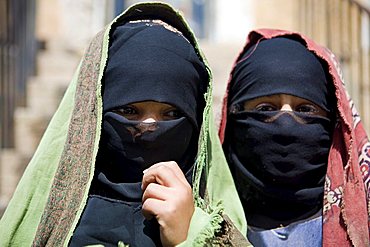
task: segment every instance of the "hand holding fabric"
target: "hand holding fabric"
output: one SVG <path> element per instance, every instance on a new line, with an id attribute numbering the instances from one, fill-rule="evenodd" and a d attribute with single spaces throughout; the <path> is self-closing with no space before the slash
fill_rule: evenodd
<path id="1" fill-rule="evenodd" d="M 143 204 L 142 208 L 145 218 L 150 219 L 155 216 L 160 226 L 160 235 L 163 246 L 174 246 L 186 240 L 189 227 L 194 208 L 192 190 L 183 173 L 175 161 L 157 163 L 146 170 L 145 170 L 142 182 L 143 196 L 142 200 Z"/>

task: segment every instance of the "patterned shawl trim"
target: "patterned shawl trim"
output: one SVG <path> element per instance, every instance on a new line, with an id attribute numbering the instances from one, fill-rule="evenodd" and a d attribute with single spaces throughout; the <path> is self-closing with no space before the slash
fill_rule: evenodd
<path id="1" fill-rule="evenodd" d="M 68 135 L 58 168 L 57 169 L 46 206 L 39 224 L 33 246 L 57 246 L 64 242 L 69 231 L 72 227 L 77 213 L 91 181 L 93 170 L 88 164 L 94 164 L 94 152 L 96 137 L 96 131 L 98 124 L 98 107 L 96 91 L 101 64 L 102 46 L 103 42 L 104 32 L 100 32 L 95 38 L 87 50 L 81 64 L 75 97 L 75 104 L 72 116 L 70 122 Z"/>

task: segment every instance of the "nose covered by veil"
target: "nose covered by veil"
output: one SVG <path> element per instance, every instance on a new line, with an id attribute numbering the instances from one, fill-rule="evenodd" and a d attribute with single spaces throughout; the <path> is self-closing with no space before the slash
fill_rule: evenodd
<path id="1" fill-rule="evenodd" d="M 311 101 L 332 115 L 334 102 L 323 66 L 315 55 L 307 50 L 305 46 L 297 41 L 286 38 L 274 38 L 269 40 L 263 40 L 250 48 L 244 53 L 232 72 L 232 79 L 229 94 L 229 119 L 226 131 L 225 148 L 238 191 L 246 212 L 247 221 L 250 225 L 268 229 L 309 217 L 321 209 L 329 150 L 331 145 L 332 137 L 333 119 L 301 112 L 244 110 L 243 103 L 251 99 L 278 94 L 286 94 L 302 98 Z"/>
<path id="2" fill-rule="evenodd" d="M 80 223 L 74 234 L 74 243 L 78 244 L 80 240 L 86 241 L 91 235 L 96 239 L 104 239 L 109 242 L 118 240 L 138 246 L 160 246 L 159 231 L 159 225 L 155 219 L 145 220 L 141 212 L 141 203 L 142 197 L 141 182 L 144 170 L 156 163 L 164 161 L 176 161 L 190 182 L 195 159 L 202 111 L 204 106 L 203 94 L 207 84 L 208 76 L 205 66 L 195 52 L 194 48 L 182 34 L 172 27 L 161 21 L 147 20 L 130 22 L 115 28 L 111 36 L 107 65 L 103 80 L 103 115 L 102 132 L 96 164 L 96 169 L 90 192 L 90 198 Z M 130 120 L 119 114 L 117 110 L 128 104 L 151 101 L 169 104 L 182 113 L 178 119 L 148 123 Z M 102 229 L 98 232 L 94 229 L 95 225 L 94 216 L 98 213 L 101 219 L 99 224 Z M 124 219 L 115 217 L 118 215 L 125 215 Z"/>

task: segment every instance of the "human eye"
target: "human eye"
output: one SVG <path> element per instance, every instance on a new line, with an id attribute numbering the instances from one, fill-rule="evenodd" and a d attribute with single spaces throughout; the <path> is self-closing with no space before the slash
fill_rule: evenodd
<path id="1" fill-rule="evenodd" d="M 317 114 L 319 113 L 319 109 L 315 106 L 311 104 L 302 104 L 304 105 L 300 105 L 296 107 L 295 111 L 297 112 L 309 114 Z"/>
<path id="2" fill-rule="evenodd" d="M 274 105 L 267 103 L 263 103 L 256 105 L 254 109 L 258 111 L 266 112 L 271 111 L 276 111 L 277 109 Z"/>
<path id="3" fill-rule="evenodd" d="M 168 110 L 164 112 L 164 116 L 165 120 L 177 119 L 183 116 L 184 114 L 179 110 L 174 108 L 169 110 Z"/>
<path id="4" fill-rule="evenodd" d="M 235 104 L 231 106 L 229 110 L 229 113 L 234 114 L 235 114 L 244 110 L 244 105 L 239 104 Z"/>
<path id="5" fill-rule="evenodd" d="M 118 109 L 117 109 L 113 111 L 123 116 L 130 116 L 138 114 L 138 113 L 137 109 L 133 106 L 129 105 L 126 105 L 122 107 Z"/>

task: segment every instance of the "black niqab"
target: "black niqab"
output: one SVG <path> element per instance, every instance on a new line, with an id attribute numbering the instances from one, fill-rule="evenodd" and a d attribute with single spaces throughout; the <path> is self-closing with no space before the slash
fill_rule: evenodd
<path id="1" fill-rule="evenodd" d="M 100 243 L 106 246 L 117 246 L 118 241 L 134 246 L 161 246 L 158 222 L 154 219 L 149 221 L 144 218 L 141 212 L 141 200 L 142 196 L 141 181 L 143 174 L 143 170 L 158 162 L 175 160 L 191 182 L 192 168 L 197 150 L 197 144 L 203 109 L 205 103 L 203 94 L 208 84 L 208 75 L 205 66 L 196 53 L 194 48 L 183 35 L 166 24 L 155 21 L 141 21 L 127 23 L 112 30 L 107 65 L 103 80 L 103 115 L 102 134 L 97 158 L 95 175 L 93 180 L 88 203 L 70 244 L 75 246 Z M 175 107 L 183 113 L 183 117 L 173 120 L 148 123 L 128 120 L 114 111 L 125 105 L 144 101 L 154 101 L 169 104 Z"/>
<path id="2" fill-rule="evenodd" d="M 204 64 L 200 60 L 193 47 L 181 33 L 169 30 L 165 26 L 150 22 L 143 22 L 139 23 L 129 23 L 117 27 L 113 33 L 111 39 L 111 45 L 109 49 L 109 58 L 104 78 L 104 92 L 103 96 L 104 112 L 106 112 L 130 103 L 145 101 L 155 101 L 170 104 L 183 111 L 188 118 L 197 126 L 200 118 L 201 112 L 197 112 L 197 109 L 202 109 L 202 100 L 206 85 L 205 83 L 199 83 L 207 81 L 208 76 Z"/>
<path id="3" fill-rule="evenodd" d="M 249 225 L 269 229 L 288 224 L 315 214 L 322 208 L 323 189 L 331 140 L 332 121 L 328 118 L 296 112 L 278 111 L 244 111 L 243 102 L 259 97 L 280 94 L 288 94 L 306 99 L 318 105 L 329 112 L 333 112 L 333 103 L 326 74 L 320 60 L 303 45 L 297 41 L 286 38 L 275 38 L 270 40 L 263 40 L 245 52 L 233 71 L 229 99 L 229 116 L 224 147 L 246 215 Z"/>

